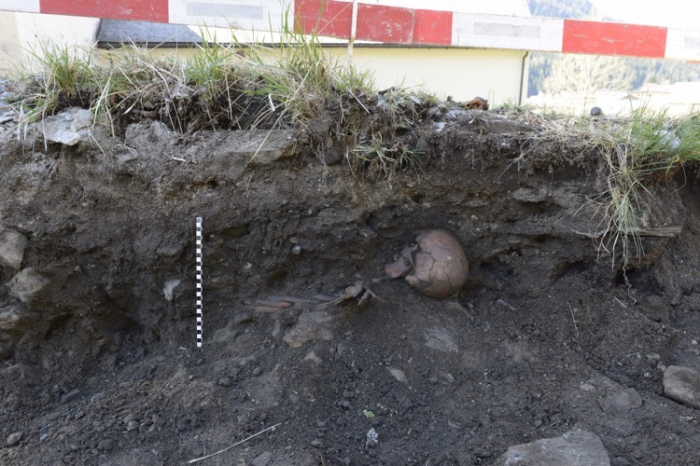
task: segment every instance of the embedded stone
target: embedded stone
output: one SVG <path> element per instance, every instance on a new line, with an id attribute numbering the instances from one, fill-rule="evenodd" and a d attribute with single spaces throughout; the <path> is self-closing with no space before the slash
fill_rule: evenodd
<path id="1" fill-rule="evenodd" d="M 23 302 L 28 303 L 34 300 L 39 293 L 50 283 L 49 279 L 32 268 L 26 268 L 17 273 L 9 282 L 10 292 L 11 295 L 18 298 Z"/>
<path id="2" fill-rule="evenodd" d="M 13 230 L 0 231 L 0 266 L 10 267 L 14 269 L 19 269 L 21 265 L 26 245 L 28 241 L 27 237 L 20 233 Z"/>
<path id="3" fill-rule="evenodd" d="M 35 316 L 27 312 L 19 306 L 13 305 L 0 308 L 0 330 L 14 332 L 23 332 L 29 328 L 35 320 Z"/>
<path id="4" fill-rule="evenodd" d="M 331 315 L 326 312 L 321 311 L 319 312 L 310 312 L 301 314 L 295 327 L 285 334 L 282 340 L 291 347 L 296 348 L 300 347 L 309 341 L 320 340 L 330 341 L 333 337 L 331 328 L 333 319 Z"/>
<path id="5" fill-rule="evenodd" d="M 606 412 L 621 411 L 627 411 L 641 407 L 644 403 L 636 390 L 632 388 L 628 388 L 619 392 L 612 394 L 598 400 L 601 409 Z"/>
<path id="6" fill-rule="evenodd" d="M 666 397 L 694 408 L 700 409 L 700 373 L 687 367 L 677 366 L 670 366 L 664 371 L 663 380 L 664 393 Z"/>
<path id="7" fill-rule="evenodd" d="M 23 432 L 14 432 L 8 436 L 7 441 L 6 439 L 6 444 L 8 447 L 12 447 L 18 445 L 21 441 L 23 437 Z"/>
<path id="8" fill-rule="evenodd" d="M 78 107 L 71 107 L 55 115 L 48 116 L 42 120 L 41 124 L 36 126 L 43 132 L 44 138 L 48 141 L 71 146 L 75 145 L 89 138 L 89 130 L 92 125 L 93 115 L 89 110 L 82 109 Z"/>
<path id="9" fill-rule="evenodd" d="M 549 466 L 609 466 L 610 462 L 608 454 L 599 437 L 590 432 L 573 430 L 566 433 L 560 437 L 544 439 L 529 443 L 512 446 L 503 454 L 495 464 L 502 466 L 524 466 L 528 465 Z"/>
<path id="10" fill-rule="evenodd" d="M 425 345 L 430 348 L 443 352 L 449 353 L 450 352 L 458 352 L 459 349 L 452 335 L 447 329 L 436 327 L 431 327 L 433 328 L 426 329 L 424 333 L 425 339 Z"/>

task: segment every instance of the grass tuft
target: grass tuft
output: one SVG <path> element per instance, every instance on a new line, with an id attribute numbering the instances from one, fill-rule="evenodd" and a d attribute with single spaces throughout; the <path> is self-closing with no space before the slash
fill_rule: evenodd
<path id="1" fill-rule="evenodd" d="M 421 154 L 417 151 L 409 149 L 401 140 L 394 140 L 389 144 L 383 143 L 381 134 L 376 133 L 370 141 L 360 143 L 346 153 L 346 159 L 354 177 L 356 171 L 374 175 L 376 179 L 386 179 L 390 181 L 394 175 L 402 171 L 413 171 L 417 176 L 421 172 Z"/>
<path id="2" fill-rule="evenodd" d="M 599 154 L 602 162 L 602 175 L 601 194 L 594 199 L 602 218 L 601 222 L 602 228 L 600 251 L 610 253 L 614 267 L 620 259 L 623 273 L 633 260 L 643 258 L 644 252 L 641 237 L 641 219 L 653 198 L 652 187 L 669 178 L 686 165 L 700 160 L 700 120 L 697 114 L 673 119 L 665 112 L 653 112 L 647 109 L 641 109 L 624 118 L 613 118 L 595 119 L 548 114 L 544 116 L 536 116 L 526 111 L 523 117 L 535 120 L 542 130 L 529 137 L 527 147 L 515 162 L 521 164 L 533 158 L 538 152 L 549 153 L 548 146 L 564 145 L 567 153 Z"/>
<path id="3" fill-rule="evenodd" d="M 33 58 L 33 67 L 39 69 L 39 73 L 34 73 L 30 65 L 19 72 L 23 75 L 22 81 L 24 90 L 20 102 L 22 121 L 25 125 L 39 120 L 63 108 L 78 105 L 86 105 L 92 100 L 99 74 L 99 68 L 93 61 L 90 56 L 80 51 L 73 51 L 67 48 L 42 44 L 39 50 L 29 52 Z"/>

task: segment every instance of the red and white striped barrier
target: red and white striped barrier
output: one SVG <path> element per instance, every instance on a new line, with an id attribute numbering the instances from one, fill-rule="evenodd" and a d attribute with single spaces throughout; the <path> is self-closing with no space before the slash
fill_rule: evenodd
<path id="1" fill-rule="evenodd" d="M 660 58 L 700 61 L 700 29 L 688 29 L 536 17 L 465 13 L 448 9 L 454 2 L 431 2 L 433 9 L 407 8 L 399 5 L 423 4 L 412 0 L 366 0 L 357 2 L 357 9 L 352 8 L 354 0 L 0 0 L 0 10 L 185 24 L 204 24 L 211 26 L 280 31 L 285 20 L 289 24 L 296 24 L 301 32 L 341 38 L 397 44 L 415 44 L 454 47 L 488 48 Z M 296 19 L 284 17 L 292 12 Z"/>

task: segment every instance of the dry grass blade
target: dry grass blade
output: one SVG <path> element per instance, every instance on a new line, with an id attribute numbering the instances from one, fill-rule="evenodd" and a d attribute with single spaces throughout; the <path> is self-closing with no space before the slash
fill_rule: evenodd
<path id="1" fill-rule="evenodd" d="M 188 461 L 187 464 L 191 464 L 200 462 L 218 455 L 227 451 L 248 441 L 266 432 L 274 429 L 283 423 L 278 423 L 254 434 L 232 445 L 214 453 L 201 457 L 193 459 Z"/>

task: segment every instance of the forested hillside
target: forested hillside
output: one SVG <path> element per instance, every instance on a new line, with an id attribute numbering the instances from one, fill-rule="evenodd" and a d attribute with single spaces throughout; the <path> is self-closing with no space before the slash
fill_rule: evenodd
<path id="1" fill-rule="evenodd" d="M 528 0 L 528 4 L 531 14 L 535 16 L 543 16 L 563 18 L 594 18 L 597 12 L 594 5 L 587 0 Z"/>
<path id="2" fill-rule="evenodd" d="M 604 69 L 610 78 L 606 87 L 617 88 L 624 83 L 626 90 L 634 90 L 639 88 L 646 83 L 669 83 L 687 81 L 700 81 L 700 66 L 679 61 L 642 59 L 632 58 L 612 57 L 605 60 Z M 529 11 L 535 16 L 544 16 L 575 19 L 586 19 L 608 21 L 615 21 L 615 19 L 603 16 L 589 0 L 528 0 Z M 528 86 L 528 96 L 537 94 L 547 86 L 546 81 L 552 74 L 553 68 L 562 68 L 574 63 L 577 59 L 560 54 L 537 52 L 533 52 L 531 56 Z M 555 67 L 555 62 L 559 62 Z"/>

